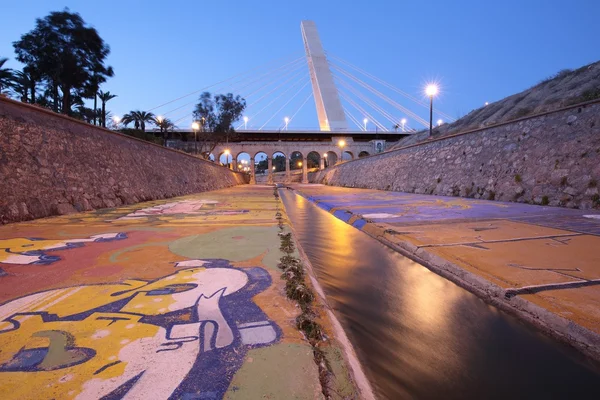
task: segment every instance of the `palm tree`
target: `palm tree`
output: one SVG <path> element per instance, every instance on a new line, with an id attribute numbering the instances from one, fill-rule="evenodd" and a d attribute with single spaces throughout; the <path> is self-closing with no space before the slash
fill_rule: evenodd
<path id="1" fill-rule="evenodd" d="M 0 58 L 0 94 L 1 94 L 4 88 L 9 86 L 13 78 L 13 72 L 10 68 L 5 68 L 4 65 L 8 60 L 7 58 Z"/>
<path id="2" fill-rule="evenodd" d="M 155 121 L 155 117 L 153 113 L 149 112 L 142 111 L 136 110 L 137 111 L 132 111 L 124 115 L 121 121 L 125 127 L 130 123 L 134 122 L 135 129 L 140 129 L 145 133 L 145 122 L 154 123 Z"/>
<path id="3" fill-rule="evenodd" d="M 107 92 L 99 91 L 98 96 L 102 104 L 101 107 L 101 117 L 100 115 L 101 121 L 100 120 L 101 124 L 102 127 L 106 127 L 106 103 L 117 96 L 112 94 L 108 91 Z"/>
<path id="4" fill-rule="evenodd" d="M 154 120 L 154 124 L 160 129 L 161 135 L 163 139 L 163 143 L 166 147 L 166 138 L 167 140 L 169 130 L 172 130 L 177 127 L 175 125 L 170 119 L 161 117 L 156 117 Z"/>
<path id="5" fill-rule="evenodd" d="M 29 89 L 31 85 L 31 81 L 29 75 L 22 71 L 17 71 L 13 72 L 13 77 L 11 86 L 14 93 L 19 96 L 20 100 L 23 102 L 29 102 Z"/>

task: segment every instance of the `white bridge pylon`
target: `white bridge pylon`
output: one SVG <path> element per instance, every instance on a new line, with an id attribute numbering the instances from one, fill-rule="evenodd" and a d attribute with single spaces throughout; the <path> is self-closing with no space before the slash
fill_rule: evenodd
<path id="1" fill-rule="evenodd" d="M 346 118 L 333 77 L 321 42 L 317 31 L 316 24 L 312 21 L 301 21 L 301 28 L 309 69 L 312 86 L 320 128 L 321 131 L 348 131 L 348 124 Z"/>

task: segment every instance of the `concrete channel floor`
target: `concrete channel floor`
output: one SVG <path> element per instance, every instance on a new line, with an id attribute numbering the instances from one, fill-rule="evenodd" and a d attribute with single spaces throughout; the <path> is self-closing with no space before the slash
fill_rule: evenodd
<path id="1" fill-rule="evenodd" d="M 393 247 L 451 264 L 500 288 L 499 292 L 524 299 L 551 312 L 590 331 L 596 342 L 600 336 L 600 210 L 579 210 L 523 204 L 350 188 L 297 184 L 291 185 L 298 193 L 333 215 Z"/>
<path id="2" fill-rule="evenodd" d="M 123 207 L 0 226 L 0 334 L 0 399 L 91 399 L 106 398 L 259 399 L 318 399 L 323 397 L 312 349 L 295 325 L 295 318 L 300 312 L 296 304 L 287 299 L 277 265 L 281 256 L 277 212 L 285 213 L 271 187 L 245 186 Z M 336 377 L 335 391 L 349 398 L 355 398 L 354 388 L 340 348 L 334 339 L 324 348 Z M 322 315 L 322 323 L 331 338 L 330 321 Z"/>

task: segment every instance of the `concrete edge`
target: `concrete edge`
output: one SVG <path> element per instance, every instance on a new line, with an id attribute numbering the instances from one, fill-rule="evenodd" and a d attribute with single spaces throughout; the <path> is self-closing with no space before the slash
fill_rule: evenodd
<path id="1" fill-rule="evenodd" d="M 301 245 L 297 239 L 296 231 L 288 219 L 288 227 L 292 233 L 293 239 L 301 261 L 306 265 L 311 283 L 318 295 L 318 300 L 325 309 L 328 317 L 330 318 L 334 331 L 334 337 L 341 345 L 341 349 L 346 363 L 349 367 L 354 386 L 358 389 L 360 397 L 367 400 L 375 400 L 376 398 L 371 385 L 356 354 L 356 352 L 339 320 L 335 315 L 327 299 L 324 291 L 317 278 L 312 265 Z M 282 204 L 285 210 L 285 205 L 282 200 Z M 278 188 L 278 191 L 282 189 Z"/>
<path id="2" fill-rule="evenodd" d="M 465 289 L 490 304 L 511 315 L 531 324 L 546 334 L 578 350 L 586 356 L 597 362 L 600 362 L 600 335 L 576 323 L 558 315 L 521 297 L 515 296 L 511 298 L 505 297 L 506 290 L 491 282 L 462 268 L 458 265 L 426 250 L 418 247 L 407 241 L 402 241 L 398 243 L 392 242 L 385 237 L 386 233 L 385 229 L 367 220 L 365 224 L 360 230 L 390 248 L 396 251 Z M 293 191 L 313 204 L 317 203 L 313 198 L 295 190 Z M 349 222 L 356 219 L 350 218 L 347 223 L 352 226 Z M 336 217 L 332 212 L 327 211 Z"/>

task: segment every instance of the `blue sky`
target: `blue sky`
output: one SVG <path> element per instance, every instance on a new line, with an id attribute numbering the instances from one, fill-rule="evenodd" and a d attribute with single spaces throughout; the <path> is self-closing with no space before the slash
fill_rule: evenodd
<path id="1" fill-rule="evenodd" d="M 84 1 L 23 0 L 3 3 L 0 30 L 0 57 L 14 57 L 12 42 L 33 27 L 35 18 L 66 6 L 82 15 L 86 22 L 95 27 L 112 49 L 107 63 L 114 67 L 115 76 L 102 88 L 118 95 L 107 107 L 117 116 L 134 109 L 147 110 L 173 99 L 266 63 L 271 68 L 304 55 L 299 22 L 305 18 L 315 20 L 327 53 L 344 59 L 422 100 L 423 85 L 430 80 L 438 80 L 443 90 L 435 103 L 444 112 L 455 118 L 483 105 L 527 88 L 564 68 L 576 68 L 600 58 L 595 40 L 600 36 L 600 0 L 582 0 L 426 1 L 286 1 L 143 1 L 139 0 L 94 2 Z M 310 86 L 303 86 L 306 73 L 299 67 L 297 80 L 292 79 L 293 88 L 252 120 L 252 127 L 260 127 L 272 116 L 265 128 L 279 128 L 284 117 L 297 113 L 289 128 L 318 128 L 312 98 L 298 111 L 300 105 L 310 93 Z M 383 92 L 424 119 L 428 119 L 428 111 L 397 94 L 377 87 Z M 191 124 L 191 104 L 168 114 L 181 128 Z M 189 97 L 153 111 L 160 115 L 195 99 Z M 380 100 L 375 100 L 394 118 L 405 117 L 404 113 Z M 247 111 L 250 117 L 270 101 L 267 96 Z M 360 110 L 351 109 L 350 113 L 361 122 L 364 116 Z M 382 125 L 390 129 L 392 123 L 379 116 Z M 422 127 L 410 116 L 408 126 Z M 297 93 L 287 106 L 276 112 L 290 97 Z M 8 66 L 19 67 L 12 59 Z"/>

